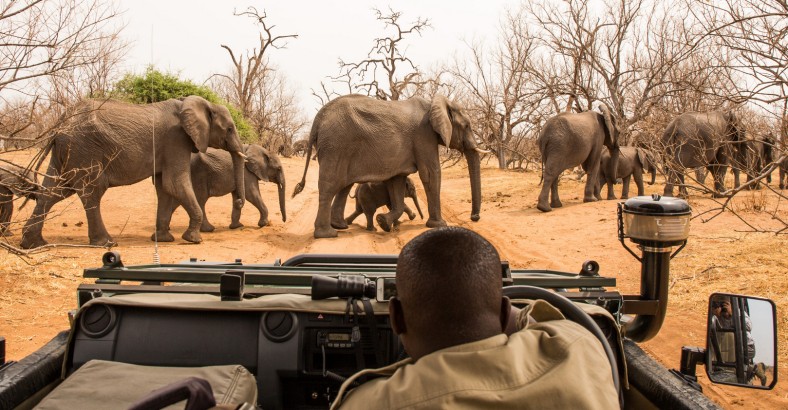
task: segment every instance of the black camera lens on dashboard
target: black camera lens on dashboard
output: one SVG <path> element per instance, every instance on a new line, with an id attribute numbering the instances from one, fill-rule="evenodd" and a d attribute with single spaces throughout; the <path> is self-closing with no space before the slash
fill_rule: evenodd
<path id="1" fill-rule="evenodd" d="M 364 297 L 371 298 L 375 298 L 376 294 L 376 283 L 361 275 L 340 275 L 335 278 L 326 276 L 314 275 L 311 281 L 311 296 L 312 300 L 319 300 L 333 297 L 348 298 L 346 297 L 359 298 Z"/>

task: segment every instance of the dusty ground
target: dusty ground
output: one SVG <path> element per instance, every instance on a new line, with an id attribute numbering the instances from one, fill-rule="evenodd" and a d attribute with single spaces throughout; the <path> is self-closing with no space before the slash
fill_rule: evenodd
<path id="1" fill-rule="evenodd" d="M 618 278 L 618 290 L 628 295 L 639 291 L 639 264 L 616 242 L 615 201 L 582 204 L 582 184 L 568 178 L 561 183 L 564 207 L 546 215 L 535 209 L 540 174 L 497 170 L 492 161 L 483 167 L 483 204 L 480 222 L 470 222 L 470 192 L 466 169 L 460 164 L 444 170 L 442 200 L 443 217 L 451 224 L 468 227 L 489 238 L 514 268 L 544 268 L 578 271 L 582 262 L 591 258 L 600 262 L 602 275 Z M 711 292 L 722 291 L 770 297 L 778 306 L 779 363 L 788 363 L 788 317 L 784 309 L 788 300 L 788 237 L 765 233 L 748 233 L 749 227 L 728 212 L 703 224 L 700 217 L 693 220 L 689 245 L 673 260 L 668 317 L 658 337 L 642 345 L 644 349 L 667 367 L 678 369 L 681 345 L 704 345 L 706 303 Z M 426 229 L 421 220 L 403 222 L 399 233 L 365 232 L 362 216 L 336 239 L 313 240 L 312 233 L 317 206 L 317 165 L 312 162 L 305 191 L 287 203 L 288 222 L 283 223 L 276 205 L 275 186 L 266 183 L 261 187 L 271 213 L 272 225 L 258 230 L 256 210 L 248 205 L 241 219 L 248 227 L 229 231 L 230 198 L 217 198 L 208 202 L 208 216 L 218 231 L 204 235 L 204 243 L 196 245 L 179 242 L 158 245 L 162 263 L 178 262 L 192 256 L 210 260 L 230 260 L 241 257 L 245 262 L 267 262 L 305 252 L 326 253 L 398 253 L 405 242 Z M 83 281 L 81 268 L 99 266 L 103 249 L 59 247 L 25 260 L 0 250 L 0 334 L 7 338 L 9 360 L 18 359 L 35 350 L 68 325 L 66 312 L 76 306 L 75 286 Z M 127 265 L 152 263 L 155 248 L 149 238 L 154 229 L 155 195 L 149 180 L 132 186 L 110 189 L 101 204 L 106 225 L 120 245 L 116 248 Z M 788 388 L 783 380 L 773 391 L 760 391 L 708 384 L 703 369 L 697 369 L 706 394 L 726 408 L 788 408 Z M 43 231 L 50 243 L 87 244 L 87 226 L 80 202 L 75 199 L 61 202 Z M 743 194 L 733 205 L 747 221 L 763 229 L 777 226 L 770 213 L 752 211 L 759 207 L 775 210 L 777 198 L 761 191 Z M 303 158 L 283 159 L 290 191 L 303 172 Z M 181 209 L 172 221 L 173 232 L 178 239 L 188 220 Z M 710 199 L 690 197 L 695 215 L 714 206 Z M 788 204 L 782 204 L 778 217 L 788 221 Z M 29 206 L 14 217 L 23 222 L 33 207 Z M 19 225 L 15 236 L 8 239 L 11 244 L 19 243 Z M 421 202 L 426 213 L 426 200 L 419 184 Z M 661 191 L 661 185 L 646 188 L 648 193 Z M 16 154 L 20 163 L 30 154 Z M 778 380 L 787 374 L 781 370 Z"/>

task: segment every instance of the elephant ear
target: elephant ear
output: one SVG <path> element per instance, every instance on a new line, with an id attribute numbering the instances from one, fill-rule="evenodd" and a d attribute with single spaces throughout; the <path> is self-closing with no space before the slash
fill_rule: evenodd
<path id="1" fill-rule="evenodd" d="M 211 119 L 211 115 L 210 108 L 207 101 L 200 97 L 196 96 L 189 96 L 184 99 L 179 114 L 181 125 L 184 130 L 191 138 L 199 152 L 206 153 L 209 142 L 209 134 Z"/>
<path id="2" fill-rule="evenodd" d="M 248 158 L 245 162 L 245 168 L 259 180 L 264 181 L 269 181 L 265 171 L 269 166 L 270 162 L 269 154 L 263 149 L 259 149 L 260 153 L 255 150 L 250 149 L 251 145 L 244 145 L 246 154 Z"/>
<path id="3" fill-rule="evenodd" d="M 452 134 L 452 124 L 449 112 L 449 103 L 445 96 L 435 95 L 432 100 L 430 110 L 430 122 L 435 132 L 436 132 L 441 136 L 443 143 L 442 144 L 449 148 Z"/>
<path id="4" fill-rule="evenodd" d="M 618 134 L 615 122 L 613 117 L 610 112 L 608 108 L 605 104 L 600 104 L 599 109 L 602 114 L 604 118 L 605 124 L 608 131 L 608 135 L 606 136 L 604 145 L 610 147 L 608 148 L 618 147 Z"/>
<path id="5" fill-rule="evenodd" d="M 644 149 L 640 148 L 637 148 L 636 151 L 638 161 L 640 162 L 643 169 L 648 169 L 649 165 L 649 160 L 647 154 Z"/>

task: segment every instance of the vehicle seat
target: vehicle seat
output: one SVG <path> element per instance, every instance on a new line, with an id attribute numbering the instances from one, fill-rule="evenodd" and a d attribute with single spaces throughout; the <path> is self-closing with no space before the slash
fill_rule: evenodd
<path id="1" fill-rule="evenodd" d="M 98 360 L 91 360 L 67 378 L 38 404 L 37 409 L 62 409 L 66 408 L 90 410 L 94 409 L 127 408 L 153 391 L 189 377 L 196 377 L 207 380 L 211 385 L 217 405 L 246 403 L 257 404 L 257 390 L 255 377 L 241 365 L 230 365 L 199 367 L 167 367 L 145 366 Z M 167 408 L 172 409 L 182 409 L 185 405 L 185 400 Z"/>

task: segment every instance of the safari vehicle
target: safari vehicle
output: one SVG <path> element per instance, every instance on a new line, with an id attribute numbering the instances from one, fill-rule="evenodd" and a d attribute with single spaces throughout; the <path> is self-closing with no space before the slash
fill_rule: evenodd
<path id="1" fill-rule="evenodd" d="M 169 385 L 171 390 L 159 390 L 138 408 L 156 408 L 190 397 L 190 408 L 198 408 L 196 390 L 176 381 L 193 375 L 211 381 L 215 403 L 246 403 L 247 408 L 284 409 L 328 408 L 344 379 L 362 368 L 378 367 L 397 361 L 406 355 L 389 323 L 387 301 L 396 290 L 394 275 L 397 255 L 347 255 L 305 254 L 269 264 L 245 264 L 240 260 L 228 263 L 191 260 L 176 264 L 124 266 L 118 253 L 107 252 L 99 268 L 84 269 L 84 276 L 96 280 L 77 289 L 79 310 L 71 314 L 71 330 L 60 333 L 41 349 L 18 362 L 5 363 L 0 370 L 0 408 L 86 408 L 91 401 L 99 408 L 117 407 L 126 398 L 126 406 L 155 389 Z M 666 314 L 670 261 L 687 243 L 690 213 L 689 205 L 678 198 L 636 197 L 618 205 L 619 240 L 642 265 L 640 295 L 623 295 L 614 290 L 617 280 L 600 275 L 600 266 L 594 261 L 583 262 L 579 273 L 514 269 L 505 261 L 501 267 L 501 286 L 512 301 L 542 298 L 559 308 L 566 317 L 590 329 L 605 347 L 624 408 L 716 408 L 695 382 L 695 366 L 703 362 L 712 381 L 762 389 L 773 389 L 777 380 L 775 309 L 772 301 L 740 295 L 712 295 L 706 348 L 684 347 L 679 370 L 668 370 L 648 357 L 636 344 L 657 335 Z M 626 239 L 639 246 L 639 253 L 627 247 Z M 720 305 L 729 309 L 723 319 Z"/>

